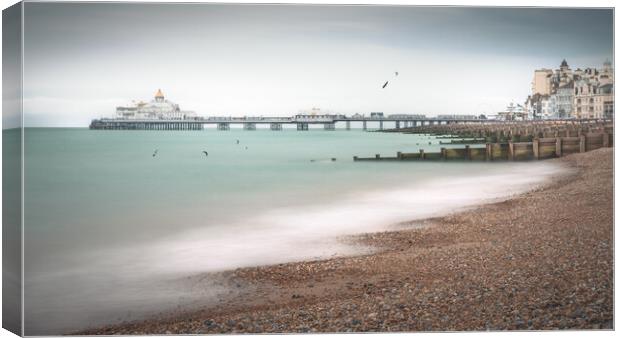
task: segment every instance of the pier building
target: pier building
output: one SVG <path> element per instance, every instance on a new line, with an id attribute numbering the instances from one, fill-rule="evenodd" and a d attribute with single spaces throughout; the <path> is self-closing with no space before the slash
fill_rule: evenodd
<path id="1" fill-rule="evenodd" d="M 152 101 L 146 102 L 141 101 L 137 102 L 133 102 L 129 105 L 125 106 L 120 106 L 116 108 L 116 119 L 125 120 L 147 120 L 151 119 L 160 120 L 180 120 L 189 119 L 195 117 L 195 113 L 192 111 L 184 111 L 180 109 L 179 105 L 165 99 L 164 95 L 159 88 Z"/>

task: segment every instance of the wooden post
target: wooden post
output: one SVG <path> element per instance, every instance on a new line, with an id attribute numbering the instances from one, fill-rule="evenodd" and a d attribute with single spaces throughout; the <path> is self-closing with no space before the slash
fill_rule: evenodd
<path id="1" fill-rule="evenodd" d="M 465 148 L 465 159 L 467 160 L 471 160 L 471 150 L 469 145 L 466 145 Z"/>
<path id="2" fill-rule="evenodd" d="M 420 152 L 420 156 L 419 159 L 422 160 L 425 158 L 424 150 L 422 149 L 420 149 L 419 152 Z"/>
<path id="3" fill-rule="evenodd" d="M 446 150 L 445 148 L 441 148 L 440 153 L 441 151 L 441 158 L 442 160 L 446 160 L 447 158 L 446 154 Z"/>
<path id="4" fill-rule="evenodd" d="M 376 159 L 380 159 L 380 154 L 376 154 L 375 157 Z"/>
<path id="5" fill-rule="evenodd" d="M 356 157 L 355 155 L 353 158 L 354 161 L 357 161 L 358 159 L 357 155 Z"/>
<path id="6" fill-rule="evenodd" d="M 511 161 L 515 160 L 514 159 L 514 147 L 512 142 L 510 140 L 508 143 L 508 159 Z"/>
<path id="7" fill-rule="evenodd" d="M 400 160 L 402 160 L 402 152 L 398 151 L 400 152 L 397 152 L 397 158 Z"/>
<path id="8" fill-rule="evenodd" d="M 541 159 L 540 158 L 539 151 L 539 142 L 538 138 L 534 139 L 533 138 L 532 142 L 534 158 L 537 160 Z"/>
<path id="9" fill-rule="evenodd" d="M 487 161 L 491 161 L 493 160 L 492 145 L 491 143 L 487 143 L 486 146 L 486 159 Z"/>
<path id="10" fill-rule="evenodd" d="M 582 153 L 586 151 L 586 137 L 583 135 L 581 135 L 580 138 L 579 146 L 580 148 L 580 153 Z"/>
<path id="11" fill-rule="evenodd" d="M 603 134 L 603 147 L 609 147 L 609 134 L 605 132 Z"/>
<path id="12" fill-rule="evenodd" d="M 556 150 L 555 150 L 557 158 L 562 156 L 562 138 L 558 138 L 560 137 L 556 138 Z"/>

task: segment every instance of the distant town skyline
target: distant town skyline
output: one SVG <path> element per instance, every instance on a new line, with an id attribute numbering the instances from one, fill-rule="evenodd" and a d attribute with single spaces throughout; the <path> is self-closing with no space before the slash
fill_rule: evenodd
<path id="1" fill-rule="evenodd" d="M 25 3 L 24 109 L 26 126 L 85 126 L 94 118 L 114 115 L 115 108 L 135 100 L 150 100 L 159 88 L 184 110 L 193 110 L 199 115 L 252 116 L 289 116 L 313 107 L 345 114 L 381 111 L 387 114 L 492 114 L 505 108 L 510 102 L 523 103 L 529 94 L 534 70 L 542 68 L 556 69 L 565 58 L 572 68 L 600 67 L 606 59 L 613 61 L 613 11 L 608 9 L 430 7 L 386 6 L 191 4 L 98 3 Z"/>

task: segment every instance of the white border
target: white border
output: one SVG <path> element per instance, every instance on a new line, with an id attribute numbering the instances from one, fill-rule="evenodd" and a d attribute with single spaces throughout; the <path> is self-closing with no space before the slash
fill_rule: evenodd
<path id="1" fill-rule="evenodd" d="M 518 1 L 512 0 L 444 0 L 440 1 L 424 0 L 341 0 L 337 1 L 329 0 L 296 1 L 290 0 L 278 0 L 274 1 L 254 0 L 206 1 L 157 0 L 148 0 L 152 3 L 161 2 L 190 3 L 230 3 L 291 4 L 382 5 L 455 6 L 515 7 L 566 7 L 581 8 L 588 7 L 613 8 L 615 17 L 615 2 L 611 0 L 592 0 L 588 1 L 580 0 L 522 0 Z M 393 333 L 403 337 L 435 337 L 439 334 L 443 337 L 475 336 L 482 335 L 486 337 L 522 337 L 534 335 L 539 335 L 547 337 L 579 337 L 583 336 L 594 337 L 608 337 L 615 336 L 615 331 L 553 331 L 519 332 L 512 331 L 510 332 L 489 332 L 423 333 Z M 616 221 L 615 216 L 615 211 L 620 203 L 617 198 L 614 181 L 614 244 L 618 242 L 617 234 L 615 230 Z M 615 245 L 614 247 L 614 315 L 617 302 L 615 288 L 617 284 L 616 271 L 618 271 L 618 265 L 615 259 Z M 0 0 L 2 10 L 18 2 L 14 0 Z M 23 252 L 22 255 L 22 331 L 24 327 L 23 306 Z M 15 335 L 4 329 L 0 329 L 0 337 L 14 337 Z M 343 334 L 322 334 L 321 337 L 331 338 L 342 337 Z M 618 38 L 618 30 L 614 21 L 614 48 Z M 65 0 L 61 2 L 101 2 L 94 0 Z M 23 176 L 24 156 L 23 141 L 24 135 L 22 131 L 22 178 Z M 347 334 L 347 337 L 361 337 L 368 334 Z M 22 35 L 22 86 L 23 84 L 23 33 Z M 614 179 L 619 171 L 614 162 Z M 42 0 L 27 0 L 27 2 L 54 2 Z M 614 327 L 618 328 L 618 318 L 614 316 Z M 617 58 L 614 51 L 614 69 L 617 64 Z M 260 337 L 275 337 L 281 335 L 260 335 Z M 614 147 L 614 160 L 619 150 Z M 125 2 L 146 2 L 135 0 L 126 0 Z M 24 122 L 23 105 L 22 107 L 22 127 Z M 373 336 L 386 336 L 389 334 L 373 334 Z M 22 6 L 22 33 L 24 23 Z M 242 337 L 237 335 L 226 335 L 226 337 Z M 22 251 L 24 242 L 22 225 Z M 0 15 L 0 32 L 1 34 L 2 21 Z M 22 223 L 24 214 L 24 208 L 22 208 Z M 0 306 L 0 318 L 3 313 Z M 2 159 L 0 155 L 0 169 L 1 167 Z M 22 193 L 22 206 L 23 204 L 24 194 Z M 0 196 L 0 213 L 2 207 Z M 246 337 L 259 335 L 242 335 Z M 0 43 L 0 56 L 2 47 Z M 23 192 L 23 178 L 22 180 L 22 192 Z M 0 287 L 0 300 L 2 295 Z M 614 108 L 617 113 L 617 105 Z M 0 242 L 2 236 L 0 231 Z M 2 142 L 0 137 L 0 147 Z M 310 336 L 306 334 L 302 336 Z"/>

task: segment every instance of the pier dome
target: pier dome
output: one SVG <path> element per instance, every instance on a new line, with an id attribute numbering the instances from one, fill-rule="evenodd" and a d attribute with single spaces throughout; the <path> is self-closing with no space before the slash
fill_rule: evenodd
<path id="1" fill-rule="evenodd" d="M 158 89 L 157 93 L 155 95 L 155 100 L 158 102 L 162 102 L 164 100 L 164 96 L 161 90 L 162 89 Z"/>

